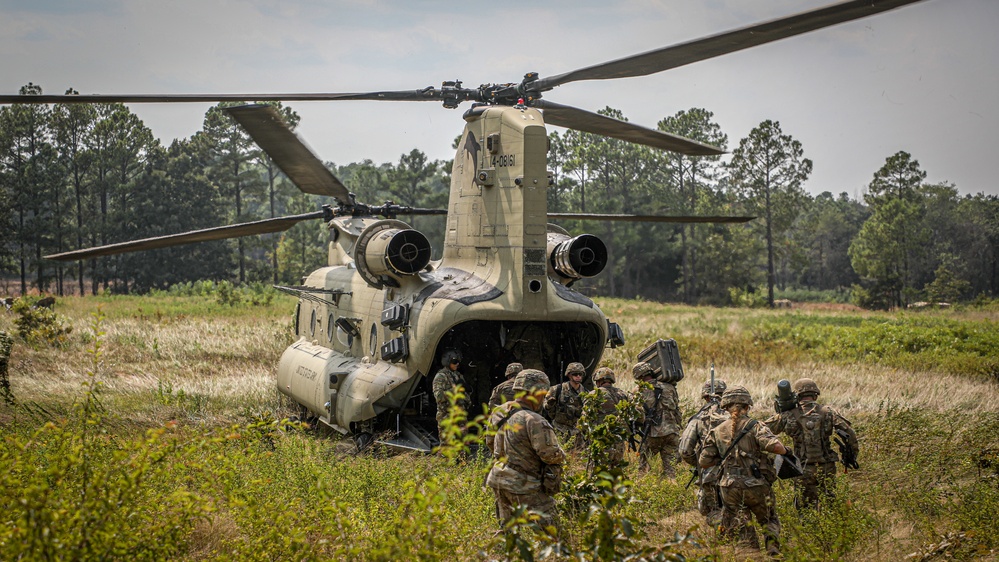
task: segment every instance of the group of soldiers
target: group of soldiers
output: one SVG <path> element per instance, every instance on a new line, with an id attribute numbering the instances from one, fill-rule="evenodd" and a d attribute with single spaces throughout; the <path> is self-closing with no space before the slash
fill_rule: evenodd
<path id="1" fill-rule="evenodd" d="M 756 531 L 750 524 L 751 516 L 763 530 L 768 555 L 778 556 L 780 528 L 772 486 L 778 477 L 775 465 L 787 463 L 795 484 L 795 505 L 802 509 L 813 508 L 834 494 L 836 465 L 841 459 L 831 446 L 834 439 L 851 456 L 842 461 L 856 467 L 857 437 L 849 422 L 832 407 L 818 403 L 819 386 L 807 377 L 793 382 L 797 402 L 762 422 L 748 416 L 754 402 L 745 386 L 727 386 L 725 381 L 713 378 L 702 387 L 703 405 L 684 425 L 675 383 L 658 380 L 652 367 L 643 361 L 632 368 L 632 375 L 640 385 L 635 398 L 642 406 L 631 427 L 643 427 L 643 441 L 639 453 L 639 471 L 648 471 L 650 457 L 660 456 L 663 477 L 673 478 L 680 459 L 694 468 L 693 480 L 698 484 L 697 507 L 710 526 L 759 549 Z M 506 380 L 494 389 L 489 404 L 491 409 L 490 424 L 497 431 L 485 439 L 495 459 L 485 483 L 494 491 L 501 526 L 519 505 L 537 513 L 543 526 L 554 525 L 554 500 L 567 450 L 578 450 L 586 438 L 579 428 L 587 389 L 581 384 L 586 372 L 581 363 L 570 363 L 565 370 L 565 382 L 552 387 L 545 372 L 512 362 L 506 369 Z M 594 374 L 600 417 L 617 411 L 617 403 L 631 398 L 617 386 L 614 371 L 601 366 Z M 438 372 L 433 385 L 440 421 L 447 409 L 446 393 L 462 382 L 459 370 L 460 356 L 446 355 L 449 365 Z M 620 441 L 608 452 L 611 463 L 623 462 L 626 442 Z M 782 433 L 792 438 L 794 455 L 776 436 Z"/>

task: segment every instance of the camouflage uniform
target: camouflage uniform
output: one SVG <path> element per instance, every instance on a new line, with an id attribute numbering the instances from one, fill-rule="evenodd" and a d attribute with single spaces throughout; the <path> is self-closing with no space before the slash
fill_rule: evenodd
<path id="1" fill-rule="evenodd" d="M 678 450 L 681 416 L 679 408 L 679 398 L 674 384 L 666 383 L 656 380 L 649 380 L 649 384 L 653 387 L 641 390 L 641 402 L 646 416 L 644 427 L 646 431 L 640 450 L 639 470 L 644 471 L 649 469 L 648 458 L 659 454 L 662 462 L 662 474 L 672 479 L 675 475 L 674 465 L 679 461 Z M 654 376 L 652 368 L 646 363 L 638 363 L 633 368 L 633 375 L 636 380 Z"/>
<path id="2" fill-rule="evenodd" d="M 600 401 L 598 418 L 594 420 L 596 424 L 602 423 L 608 415 L 617 413 L 617 404 L 623 401 L 627 401 L 629 397 L 624 391 L 612 385 L 610 386 L 600 386 L 596 389 L 599 394 L 598 399 Z M 622 440 L 614 445 L 613 449 L 608 452 L 609 460 L 612 464 L 622 462 L 624 458 L 626 442 Z M 613 383 L 615 380 L 613 372 L 608 368 L 600 368 L 594 376 L 594 382 L 598 382 L 602 380 L 609 380 Z M 644 422 L 644 416 L 640 419 L 635 421 L 640 424 Z"/>
<path id="3" fill-rule="evenodd" d="M 549 422 L 539 413 L 524 405 L 523 399 L 505 403 L 494 410 L 490 417 L 490 425 L 498 428 L 495 436 L 486 437 L 486 444 L 493 451 L 494 463 L 487 477 L 486 484 L 493 489 L 496 499 L 497 513 L 501 526 L 510 518 L 515 507 L 521 505 L 541 515 L 540 523 L 544 526 L 552 525 L 554 521 L 554 501 L 551 493 L 545 491 L 542 482 L 542 474 L 547 465 L 555 465 L 559 470 L 565 459 L 565 455 Z M 517 375 L 514 390 L 530 392 L 549 388 L 548 378 L 541 371 L 527 369 Z"/>
<path id="4" fill-rule="evenodd" d="M 442 429 L 440 424 L 443 419 L 447 417 L 449 405 L 447 395 L 448 392 L 454 392 L 456 386 L 460 385 L 467 390 L 464 377 L 459 371 L 452 371 L 447 365 L 438 371 L 434 377 L 432 387 L 435 400 L 437 404 L 437 410 L 436 419 L 438 423 L 439 433 Z M 467 412 L 470 405 L 467 399 L 458 400 L 457 405 Z"/>
<path id="5" fill-rule="evenodd" d="M 550 388 L 544 403 L 544 409 L 551 418 L 554 428 L 562 443 L 567 445 L 579 433 L 577 423 L 582 414 L 583 405 L 581 395 L 585 392 L 585 388 L 580 385 L 579 390 L 573 389 L 571 381 L 567 380 L 565 382 Z M 565 372 L 567 379 L 571 373 L 578 372 L 585 376 L 585 369 L 581 363 L 575 362 L 568 365 Z M 580 444 L 577 439 L 574 443 L 577 448 Z"/>
<path id="6" fill-rule="evenodd" d="M 816 507 L 821 497 L 833 497 L 835 488 L 836 463 L 840 460 L 838 454 L 832 449 L 830 441 L 839 431 L 845 436 L 845 440 L 855 452 L 859 452 L 859 443 L 850 423 L 833 408 L 810 400 L 801 400 L 801 395 L 818 397 L 819 393 L 817 385 L 810 379 L 798 379 L 793 388 L 800 398 L 797 408 L 772 416 L 765 423 L 776 434 L 785 433 L 791 437 L 794 443 L 794 452 L 802 464 L 803 476 L 794 479 L 795 491 L 795 504 L 799 507 Z"/>
<path id="7" fill-rule="evenodd" d="M 515 398 L 515 394 L 513 387 L 516 375 L 524 369 L 522 363 L 510 363 L 505 370 L 506 379 L 494 388 L 487 404 L 491 410 L 498 406 Z"/>
<path id="8" fill-rule="evenodd" d="M 715 394 L 711 394 L 711 382 L 706 383 L 701 396 L 707 400 L 703 407 L 690 418 L 680 438 L 679 453 L 684 462 L 694 467 L 698 467 L 698 457 L 703 448 L 709 432 L 730 417 L 728 413 L 720 408 L 718 395 L 724 392 L 726 386 L 724 381 L 719 380 L 715 382 Z M 697 478 L 698 490 L 697 494 L 698 510 L 711 526 L 717 526 L 721 520 L 721 510 L 720 493 L 717 483 L 720 471 L 719 467 L 710 467 L 705 469 L 697 469 L 695 473 Z"/>
<path id="9" fill-rule="evenodd" d="M 717 464 L 732 446 L 733 441 L 748 424 L 753 423 L 752 429 L 735 444 L 735 448 L 722 462 L 718 484 L 723 505 L 721 527 L 723 533 L 733 535 L 737 532 L 753 546 L 759 547 L 755 531 L 748 524 L 747 509 L 755 517 L 758 524 L 763 527 L 769 554 L 779 553 L 780 524 L 775 507 L 775 500 L 771 485 L 776 478 L 772 460 L 767 454 L 768 450 L 784 450 L 778 438 L 762 423 L 756 423 L 746 415 L 735 419 L 730 418 L 709 431 L 698 461 L 701 466 Z M 734 403 L 747 403 L 729 400 L 730 396 L 735 400 L 741 399 L 736 393 L 743 393 L 750 406 L 752 402 L 749 393 L 742 387 L 732 387 L 723 396 L 722 405 L 726 407 Z"/>

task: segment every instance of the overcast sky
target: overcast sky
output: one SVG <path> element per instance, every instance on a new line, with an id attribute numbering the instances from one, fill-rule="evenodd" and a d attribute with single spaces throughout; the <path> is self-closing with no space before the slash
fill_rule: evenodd
<path id="1" fill-rule="evenodd" d="M 86 93 L 235 93 L 342 92 L 415 89 L 457 79 L 472 87 L 487 82 L 518 82 L 526 72 L 536 71 L 543 77 L 829 4 L 827 0 L 673 0 L 520 2 L 329 0 L 92 0 L 0 0 L 0 91 L 12 94 L 31 81 L 50 93 L 62 93 L 70 87 Z M 595 111 L 610 106 L 621 110 L 630 121 L 652 127 L 662 118 L 693 107 L 707 108 L 729 137 L 729 151 L 765 118 L 779 121 L 784 132 L 799 140 L 815 167 L 805 189 L 860 195 L 887 157 L 903 149 L 919 161 L 930 182 L 953 182 L 962 193 L 999 193 L 995 164 L 999 142 L 999 0 L 928 0 L 913 6 L 646 77 L 567 84 L 546 94 L 546 99 Z M 290 104 L 302 117 L 299 132 L 321 158 L 343 164 L 355 161 L 396 162 L 403 153 L 417 147 L 434 159 L 453 158 L 451 142 L 462 129 L 461 109 L 447 110 L 433 102 L 298 102 Z M 208 104 L 136 104 L 130 106 L 165 144 L 200 130 Z"/>

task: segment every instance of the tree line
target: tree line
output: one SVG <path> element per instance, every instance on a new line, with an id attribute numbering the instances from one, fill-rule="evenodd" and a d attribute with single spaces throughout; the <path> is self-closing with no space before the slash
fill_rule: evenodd
<path id="1" fill-rule="evenodd" d="M 772 301 L 782 292 L 798 290 L 853 301 L 869 308 L 905 307 L 917 301 L 948 302 L 996 294 L 999 247 L 999 198 L 993 195 L 960 195 L 955 184 L 925 184 L 926 173 L 913 156 L 900 150 L 875 171 L 862 200 L 851 199 L 846 193 L 810 195 L 803 189 L 813 166 L 800 142 L 782 130 L 778 121 L 765 120 L 736 144 L 729 159 L 684 156 L 576 131 L 550 132 L 549 164 L 556 181 L 548 193 L 550 211 L 682 215 L 753 215 L 759 218 L 744 225 L 566 221 L 565 228 L 599 235 L 611 249 L 609 265 L 599 277 L 579 283 L 586 290 L 608 296 L 694 303 L 723 304 Z M 0 109 L 0 277 L 9 289 L 58 293 L 143 292 L 201 278 L 242 283 L 298 283 L 302 276 L 325 263 L 328 236 L 319 222 L 300 224 L 285 233 L 212 242 L 63 263 L 46 260 L 42 256 L 75 249 L 317 210 L 325 200 L 299 192 L 226 113 L 222 103 L 206 111 L 202 131 L 164 146 L 124 104 L 11 105 Z M 432 160 L 415 148 L 394 163 L 356 162 L 330 168 L 364 202 L 392 201 L 417 207 L 446 208 L 451 162 Z M 707 109 L 693 108 L 662 119 L 660 129 L 728 149 L 729 139 Z M 441 217 L 416 217 L 410 223 L 430 237 L 439 258 L 444 226 Z M 292 108 L 274 104 L 293 129 L 300 118 Z M 41 94 L 41 88 L 31 83 L 20 90 L 23 95 Z M 624 120 L 622 112 L 608 107 L 601 114 Z"/>

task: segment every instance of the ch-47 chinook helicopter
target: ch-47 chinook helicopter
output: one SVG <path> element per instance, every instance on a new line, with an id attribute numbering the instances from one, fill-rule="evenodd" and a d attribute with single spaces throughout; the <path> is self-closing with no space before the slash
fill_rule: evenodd
<path id="1" fill-rule="evenodd" d="M 284 123 L 272 107 L 259 104 L 226 109 L 301 191 L 335 199 L 321 211 L 68 252 L 46 257 L 57 260 L 71 260 L 286 230 L 302 220 L 323 219 L 330 230 L 328 265 L 309 274 L 300 287 L 279 287 L 300 297 L 295 313 L 298 340 L 281 355 L 277 376 L 278 388 L 323 424 L 364 441 L 388 431 L 387 444 L 426 451 L 435 446 L 435 405 L 430 396 L 431 379 L 447 350 L 459 350 L 470 396 L 483 403 L 510 361 L 545 370 L 557 381 L 568 362 L 580 361 L 592 375 L 606 346 L 623 344 L 623 332 L 588 298 L 570 288 L 574 281 L 599 274 L 607 260 L 607 247 L 593 234 L 572 235 L 548 220 L 565 219 L 677 222 L 744 222 L 752 217 L 682 217 L 548 213 L 546 191 L 552 180 L 547 165 L 548 138 L 546 125 L 554 125 L 695 156 L 723 154 L 719 148 L 542 99 L 545 93 L 570 82 L 642 76 L 893 9 L 919 0 L 853 0 L 545 78 L 529 72 L 520 82 L 464 88 L 459 80 L 417 90 L 352 93 L 275 94 L 0 96 L 0 103 L 101 103 L 347 100 L 438 101 L 450 109 L 471 101 L 454 161 L 447 210 L 418 209 L 387 203 L 378 207 L 361 203 Z M 432 262 L 429 239 L 396 217 L 423 214 L 447 214 L 443 258 Z"/>

